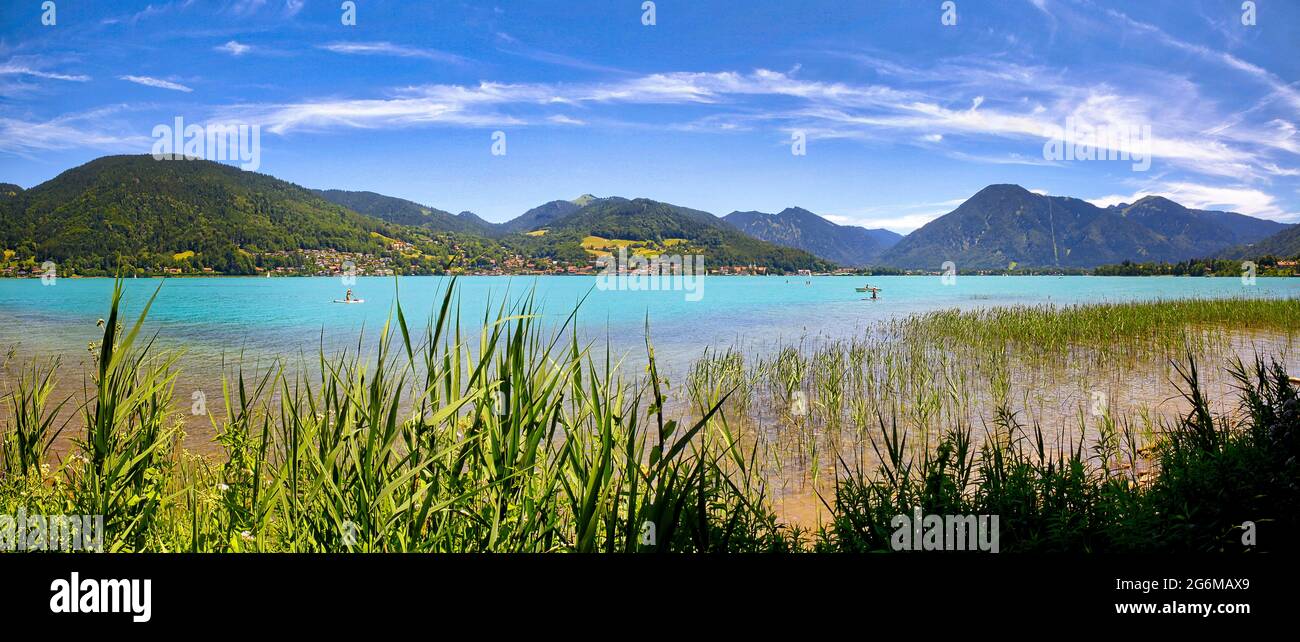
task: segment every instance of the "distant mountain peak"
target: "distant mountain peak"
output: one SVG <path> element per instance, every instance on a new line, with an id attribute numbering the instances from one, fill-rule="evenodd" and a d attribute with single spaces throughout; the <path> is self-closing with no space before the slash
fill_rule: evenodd
<path id="1" fill-rule="evenodd" d="M 585 207 L 594 201 L 599 200 L 596 196 L 589 194 L 584 194 L 574 199 L 570 202 L 580 207 Z"/>
<path id="2" fill-rule="evenodd" d="M 1210 256 L 1232 245 L 1252 242 L 1284 229 L 1277 223 L 1228 212 L 1192 210 L 1162 196 L 1146 196 L 1133 203 L 1102 208 L 1082 200 L 1061 196 L 1038 195 L 1017 185 L 1001 184 L 984 187 L 951 212 L 925 224 L 881 257 L 881 264 L 893 267 L 935 269 L 944 260 L 973 269 L 1004 268 L 1010 260 L 1027 267 L 1061 266 L 1085 268 L 1124 261 L 1177 261 Z"/>
<path id="3" fill-rule="evenodd" d="M 780 212 L 777 216 L 819 216 L 808 210 L 797 206 L 793 207 L 788 207 Z M 823 216 L 818 218 L 824 218 Z"/>
<path id="4" fill-rule="evenodd" d="M 883 229 L 869 230 L 859 226 L 839 225 L 802 207 L 789 207 L 776 214 L 753 211 L 747 212 L 733 212 L 723 219 L 743 232 L 760 239 L 785 246 L 804 250 L 824 259 L 844 265 L 855 266 L 869 265 L 901 239 L 901 235 Z"/>
<path id="5" fill-rule="evenodd" d="M 1135 207 L 1141 205 L 1170 206 L 1181 208 L 1185 207 L 1166 197 L 1157 195 L 1147 195 L 1139 199 L 1127 207 Z"/>
<path id="6" fill-rule="evenodd" d="M 991 184 L 981 190 L 971 197 L 972 199 L 983 195 L 1008 195 L 1031 196 L 1036 196 L 1036 194 L 1017 184 Z"/>

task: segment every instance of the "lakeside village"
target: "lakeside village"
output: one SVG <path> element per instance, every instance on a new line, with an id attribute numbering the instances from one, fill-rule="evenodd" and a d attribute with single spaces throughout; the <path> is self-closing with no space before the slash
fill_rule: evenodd
<path id="1" fill-rule="evenodd" d="M 224 271 L 191 263 L 193 251 L 174 254 L 170 265 L 157 265 L 152 268 L 137 267 L 127 273 L 134 276 L 190 277 L 195 276 L 262 276 L 266 277 L 436 275 L 487 276 L 545 275 L 598 275 L 603 270 L 602 257 L 592 256 L 585 263 L 547 258 L 529 258 L 516 254 L 501 259 L 484 257 L 474 260 L 459 258 L 440 267 L 426 263 L 413 263 L 391 256 L 326 249 L 305 249 L 259 253 L 250 271 Z M 1237 261 L 1215 260 L 1194 260 L 1175 264 L 1139 263 L 1127 262 L 1090 269 L 1074 268 L 1026 268 L 1011 264 L 1005 269 L 956 270 L 955 274 L 981 276 L 1006 275 L 1187 276 L 1241 276 L 1243 263 Z M 788 274 L 779 270 L 751 264 L 707 266 L 705 274 L 740 276 L 878 276 L 907 275 L 928 276 L 954 274 L 943 270 L 903 270 L 888 268 L 839 268 L 832 271 L 799 270 Z M 10 249 L 0 255 L 0 278 L 19 278 L 112 276 L 102 271 L 79 270 L 48 261 L 16 260 Z M 1259 276 L 1300 276 L 1300 258 L 1291 260 L 1263 257 L 1256 267 Z M 624 274 L 649 274 L 652 268 L 646 266 L 618 271 Z"/>
<path id="2" fill-rule="evenodd" d="M 518 254 L 499 259 L 485 257 L 474 261 L 456 261 L 444 268 L 401 261 L 389 256 L 325 249 L 306 249 L 260 253 L 251 272 L 226 272 L 207 266 L 198 266 L 187 262 L 193 252 L 176 253 L 171 264 L 153 268 L 137 267 L 131 274 L 144 277 L 249 276 L 269 277 L 435 275 L 491 276 L 536 275 L 597 275 L 603 267 L 598 256 L 582 263 L 544 258 L 528 258 Z M 12 260 L 12 253 L 0 260 L 0 278 L 39 278 L 53 276 L 72 278 L 106 275 L 69 269 L 57 263 L 29 259 L 22 261 Z M 752 275 L 782 274 L 763 266 L 749 265 L 725 265 L 707 268 L 707 275 Z M 649 267 L 622 271 L 629 274 L 648 273 Z M 861 271 L 839 270 L 835 274 L 853 274 Z M 804 269 L 800 274 L 812 274 Z"/>

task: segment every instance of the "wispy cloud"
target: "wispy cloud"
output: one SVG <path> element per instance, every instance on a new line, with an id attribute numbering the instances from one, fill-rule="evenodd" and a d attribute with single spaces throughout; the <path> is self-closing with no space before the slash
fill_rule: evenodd
<path id="1" fill-rule="evenodd" d="M 1102 149 L 1134 154 L 1138 143 L 1149 142 L 1153 158 L 1199 174 L 1255 181 L 1289 171 L 1270 154 L 1279 151 L 1295 154 L 1294 126 L 1275 123 L 1264 128 L 1240 123 L 1215 131 L 1194 102 L 1179 104 L 1153 97 L 1137 96 L 1106 85 L 1080 86 L 1048 84 L 1052 93 L 1034 101 L 987 100 L 984 93 L 972 95 L 959 105 L 921 90 L 884 85 L 806 80 L 782 72 L 760 69 L 750 72 L 666 72 L 592 83 L 530 84 L 483 83 L 478 86 L 433 85 L 403 90 L 393 97 L 352 100 L 319 99 L 288 105 L 253 107 L 273 131 L 285 131 L 310 122 L 318 126 L 378 127 L 444 123 L 475 124 L 500 119 L 511 105 L 551 106 L 608 103 L 698 105 L 715 108 L 706 127 L 715 130 L 747 128 L 759 124 L 783 132 L 800 129 L 813 138 L 897 139 L 897 132 L 909 133 L 917 146 L 1004 139 L 1015 148 L 1002 154 L 971 153 L 955 145 L 945 152 L 955 158 L 988 163 L 1052 165 L 1042 158 L 1043 143 L 1070 120 L 1116 131 L 1148 126 L 1151 134 L 1147 140 L 1097 140 Z M 335 43 L 324 48 L 347 53 L 378 53 L 413 56 L 426 50 L 411 50 L 386 43 Z M 985 92 L 993 96 L 1001 87 L 986 82 Z M 515 113 L 511 122 L 529 122 L 525 116 Z M 1024 82 L 1017 72 L 1011 82 Z"/>
<path id="2" fill-rule="evenodd" d="M 249 45 L 240 43 L 234 40 L 230 40 L 224 44 L 214 48 L 215 50 L 227 53 L 237 57 L 249 52 L 253 48 Z"/>
<path id="3" fill-rule="evenodd" d="M 966 200 L 962 197 L 949 200 L 888 207 L 879 206 L 866 208 L 854 214 L 827 214 L 823 217 L 840 225 L 855 225 L 871 229 L 882 228 L 905 234 L 921 227 L 933 220 L 950 212 Z"/>
<path id="4" fill-rule="evenodd" d="M 23 75 L 41 78 L 65 81 L 84 82 L 91 80 L 90 76 L 79 74 L 66 74 L 44 71 L 16 63 L 12 62 L 0 63 L 0 75 Z"/>
<path id="5" fill-rule="evenodd" d="M 1120 21 L 1130 28 L 1153 36 L 1164 45 L 1184 51 L 1243 73 L 1269 87 L 1295 110 L 1300 111 L 1300 91 L 1271 72 L 1259 66 L 1244 60 L 1232 54 L 1216 50 L 1199 44 L 1191 43 L 1175 37 L 1154 25 L 1133 19 L 1122 12 L 1107 8 L 1106 14 Z"/>
<path id="6" fill-rule="evenodd" d="M 84 112 L 68 114 L 44 121 L 4 117 L 0 117 L 0 152 L 23 156 L 30 156 L 48 151 L 86 148 L 116 150 L 131 149 L 148 150 L 151 138 L 131 133 L 129 127 L 117 121 L 113 116 L 128 110 L 126 106 L 114 105 Z"/>
<path id="7" fill-rule="evenodd" d="M 239 15 L 249 15 L 257 12 L 267 4 L 267 0 L 236 0 L 230 7 L 230 12 Z"/>
<path id="8" fill-rule="evenodd" d="M 584 60 L 568 55 L 541 49 L 527 45 L 509 34 L 504 32 L 496 32 L 496 37 L 499 44 L 498 51 L 542 63 L 562 67 L 587 71 L 621 74 L 628 73 L 618 68 Z"/>
<path id="9" fill-rule="evenodd" d="M 469 61 L 462 56 L 432 49 L 412 47 L 394 44 L 389 42 L 335 42 L 319 46 L 319 48 L 336 53 L 344 54 L 390 56 L 408 58 L 416 58 L 455 64 L 465 64 Z"/>
<path id="10" fill-rule="evenodd" d="M 1283 208 L 1273 196 L 1259 189 L 1247 186 L 1220 186 L 1181 181 L 1171 181 L 1151 184 L 1127 195 L 1113 194 L 1087 200 L 1092 204 L 1102 207 L 1134 202 L 1146 196 L 1163 196 L 1188 208 L 1230 211 L 1280 222 L 1300 222 L 1300 213 L 1290 212 Z"/>
<path id="11" fill-rule="evenodd" d="M 165 15 L 175 11 L 187 9 L 193 4 L 195 0 L 177 0 L 179 1 L 159 4 L 148 4 L 144 9 L 132 14 L 106 18 L 101 22 L 106 25 L 115 25 L 119 24 L 134 25 L 144 20 Z"/>
<path id="12" fill-rule="evenodd" d="M 547 122 L 563 125 L 583 125 L 587 124 L 585 121 L 560 114 L 548 116 Z"/>
<path id="13" fill-rule="evenodd" d="M 193 92 L 192 88 L 186 86 L 181 84 L 165 80 L 147 76 L 123 75 L 119 79 L 146 86 L 183 92 Z"/>

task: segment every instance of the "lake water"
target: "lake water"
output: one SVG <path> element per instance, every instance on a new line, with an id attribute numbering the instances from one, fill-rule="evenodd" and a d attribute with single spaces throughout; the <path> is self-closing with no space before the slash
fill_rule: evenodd
<path id="1" fill-rule="evenodd" d="M 1117 277 L 959 277 L 949 285 L 939 277 L 705 277 L 700 298 L 683 291 L 599 290 L 595 277 L 551 277 L 470 277 L 457 280 L 463 331 L 474 341 L 485 311 L 533 294 L 547 323 L 556 327 L 583 300 L 577 320 L 581 335 L 600 349 L 607 341 L 627 362 L 624 372 L 633 378 L 644 371 L 644 328 L 648 318 L 662 372 L 676 383 L 705 347 L 739 347 L 751 358 L 784 345 L 815 343 L 852 336 L 887 318 L 941 309 L 1041 304 L 1069 304 L 1208 297 L 1300 297 L 1300 279 L 1259 278 L 1250 286 L 1238 278 Z M 210 404 L 220 392 L 222 366 L 240 358 L 245 367 L 269 364 L 272 357 L 304 356 L 310 365 L 323 342 L 328 352 L 355 347 L 361 333 L 372 342 L 394 308 L 395 286 L 392 278 L 359 278 L 348 286 L 336 278 L 183 278 L 125 280 L 125 323 L 132 322 L 149 296 L 162 285 L 147 324 L 161 349 L 183 349 L 176 389 L 178 404 L 187 407 L 194 391 L 205 390 Z M 90 359 L 86 343 L 102 338 L 96 320 L 105 317 L 113 285 L 112 279 L 61 279 L 49 286 L 33 280 L 0 280 L 0 387 L 5 390 L 15 367 L 33 357 L 59 356 L 64 364 L 55 398 L 80 395 L 83 369 Z M 1017 408 L 1052 429 L 1067 429 L 1078 422 L 1079 408 L 1101 390 L 1118 411 L 1153 407 L 1167 414 L 1183 411 L 1168 363 L 1154 363 L 1139 372 L 1016 371 L 1016 389 L 1034 393 Z M 799 445 L 787 447 L 792 434 L 778 422 L 749 428 L 771 439 L 771 451 L 786 458 L 767 465 L 774 507 L 784 519 L 809 525 L 824 517 L 816 486 L 806 480 L 829 475 L 830 466 L 815 474 L 799 456 Z M 439 305 L 451 279 L 440 277 L 404 277 L 398 282 L 403 309 L 413 331 L 422 328 Z M 216 452 L 208 418 L 181 411 L 186 427 L 185 447 L 195 452 Z M 1224 410 L 1234 403 L 1231 385 L 1222 378 L 1210 389 Z M 366 302 L 350 306 L 335 303 L 349 287 Z M 878 300 L 868 300 L 854 289 L 869 283 L 882 289 Z M 1227 351 L 1250 355 L 1254 347 L 1248 341 Z M 870 447 L 847 445 L 870 458 Z M 1286 365 L 1300 367 L 1293 353 Z M 55 450 L 67 447 L 66 434 Z"/>
<path id="2" fill-rule="evenodd" d="M 1065 304 L 1202 297 L 1300 297 L 1300 279 L 1258 278 L 1249 286 L 1239 278 L 1035 276 L 959 276 L 949 285 L 937 276 L 854 277 L 705 277 L 698 302 L 683 291 L 598 290 L 595 277 L 553 276 L 549 277 L 468 277 L 457 280 L 464 326 L 473 332 L 488 307 L 533 293 L 549 323 L 561 323 L 580 299 L 579 327 L 586 338 L 603 342 L 607 337 L 615 350 L 637 360 L 643 352 L 644 327 L 648 317 L 656 352 L 667 369 L 678 372 L 706 346 L 740 346 L 752 354 L 806 338 L 848 336 L 888 317 L 947 308 L 970 308 L 1043 303 Z M 162 286 L 150 316 L 149 330 L 157 331 L 160 347 L 186 349 L 181 366 L 190 377 L 219 372 L 222 357 L 315 354 L 322 341 L 332 349 L 355 344 L 360 332 L 375 337 L 394 307 L 394 279 L 359 277 L 349 286 L 337 278 L 195 278 L 126 280 L 125 311 L 132 320 L 156 288 Z M 0 350 L 25 357 L 61 355 L 69 366 L 87 359 L 86 344 L 101 337 L 95 321 L 107 315 L 112 279 L 62 279 L 49 286 L 36 279 L 0 279 Z M 449 277 L 402 277 L 398 283 L 403 309 L 413 329 L 422 327 L 441 301 Z M 867 283 L 882 288 L 879 300 L 869 301 L 853 289 Z M 354 305 L 335 304 L 348 287 L 366 303 Z"/>

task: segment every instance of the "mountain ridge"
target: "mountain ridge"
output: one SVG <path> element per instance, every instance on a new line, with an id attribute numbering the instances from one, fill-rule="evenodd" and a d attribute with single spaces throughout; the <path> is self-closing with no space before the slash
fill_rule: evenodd
<path id="1" fill-rule="evenodd" d="M 1215 255 L 1235 243 L 1247 243 L 1286 229 L 1287 225 L 1234 213 L 1189 209 L 1165 197 L 1149 196 L 1135 202 L 1103 208 L 1077 198 L 1035 194 L 1016 184 L 993 184 L 982 189 L 954 209 L 914 231 L 880 256 L 881 265 L 906 269 L 937 269 L 948 260 L 961 269 L 1006 269 L 1014 266 L 1088 268 L 1126 261 L 1176 261 Z"/>
<path id="2" fill-rule="evenodd" d="M 902 235 L 883 229 L 870 229 L 858 226 L 840 225 L 803 208 L 790 207 L 775 214 L 753 211 L 735 211 L 722 218 L 751 236 L 781 245 L 802 249 L 822 258 L 845 266 L 864 267 L 877 261 L 881 254 L 902 239 Z"/>

